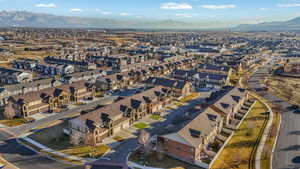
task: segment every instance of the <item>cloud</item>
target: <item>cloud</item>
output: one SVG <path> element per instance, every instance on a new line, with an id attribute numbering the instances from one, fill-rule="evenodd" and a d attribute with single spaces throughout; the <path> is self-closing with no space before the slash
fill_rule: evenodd
<path id="1" fill-rule="evenodd" d="M 50 8 L 54 8 L 57 6 L 55 4 L 51 3 L 47 4 L 36 4 L 33 6 L 37 7 L 41 7 Z"/>
<path id="2" fill-rule="evenodd" d="M 106 11 L 104 11 L 100 9 L 96 9 L 96 11 L 100 12 L 102 15 L 108 15 L 112 14 L 112 12 Z"/>
<path id="3" fill-rule="evenodd" d="M 121 15 L 119 16 L 128 16 L 132 15 L 132 14 L 124 12 L 119 14 Z"/>
<path id="4" fill-rule="evenodd" d="M 296 7 L 300 7 L 300 3 L 295 3 L 293 4 L 277 4 L 277 6 L 283 8 Z"/>
<path id="5" fill-rule="evenodd" d="M 169 2 L 167 3 L 163 3 L 160 5 L 160 9 L 172 10 L 183 9 L 192 9 L 192 6 L 191 5 L 186 3 L 181 3 Z"/>
<path id="6" fill-rule="evenodd" d="M 175 14 L 176 17 L 189 18 L 193 17 L 195 15 L 191 14 Z"/>
<path id="7" fill-rule="evenodd" d="M 236 8 L 236 5 L 230 4 L 226 5 L 202 5 L 198 7 L 203 8 L 215 10 L 220 9 L 225 9 Z"/>
<path id="8" fill-rule="evenodd" d="M 69 11 L 74 12 L 82 12 L 83 10 L 79 8 L 73 8 Z"/>
<path id="9" fill-rule="evenodd" d="M 263 11 L 268 10 L 269 10 L 269 8 L 259 8 L 259 10 L 265 10 Z"/>

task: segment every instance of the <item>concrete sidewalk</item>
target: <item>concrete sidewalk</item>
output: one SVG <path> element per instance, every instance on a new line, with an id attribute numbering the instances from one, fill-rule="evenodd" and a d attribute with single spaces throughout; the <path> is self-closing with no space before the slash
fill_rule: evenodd
<path id="1" fill-rule="evenodd" d="M 28 142 L 41 149 L 41 151 L 47 152 L 55 155 L 61 157 L 69 159 L 72 161 L 74 160 L 75 161 L 79 161 L 83 163 L 85 163 L 96 159 L 83 158 L 75 156 L 65 154 L 54 150 L 39 143 L 35 141 L 28 137 L 24 137 L 21 139 L 23 139 Z"/>
<path id="2" fill-rule="evenodd" d="M 135 168 L 133 167 L 137 168 L 146 169 L 163 169 L 161 168 L 157 168 L 151 167 L 143 166 L 131 161 L 129 161 L 127 162 L 128 166 Z"/>
<path id="3" fill-rule="evenodd" d="M 269 110 L 270 114 L 267 125 L 266 126 L 261 139 L 258 146 L 255 159 L 255 169 L 260 169 L 261 167 L 262 153 L 265 145 L 267 141 L 268 136 L 273 122 L 274 115 L 271 108 L 270 108 L 268 104 L 264 101 L 257 97 L 256 99 L 257 99 L 264 104 L 267 108 Z"/>

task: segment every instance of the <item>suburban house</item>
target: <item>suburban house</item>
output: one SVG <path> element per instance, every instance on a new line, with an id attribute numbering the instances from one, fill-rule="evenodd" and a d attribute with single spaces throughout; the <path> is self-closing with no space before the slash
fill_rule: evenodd
<path id="1" fill-rule="evenodd" d="M 173 92 L 174 96 L 177 97 L 184 97 L 190 95 L 192 91 L 192 84 L 189 82 L 181 80 L 174 80 L 161 77 L 151 77 L 149 78 L 142 83 L 144 83 L 150 86 L 155 86 L 160 85 L 168 89 Z"/>
<path id="2" fill-rule="evenodd" d="M 44 60 L 45 63 L 52 64 L 69 65 L 73 65 L 74 67 L 74 71 L 77 72 L 82 72 L 87 71 L 92 69 L 96 69 L 96 65 L 94 64 L 83 61 L 77 61 L 73 60 L 63 59 L 52 57 L 48 56 L 50 57 L 45 57 Z"/>
<path id="3" fill-rule="evenodd" d="M 113 135 L 115 133 L 131 125 L 132 123 L 141 119 L 148 114 L 154 113 L 163 107 L 169 102 L 169 98 L 170 92 L 162 86 L 157 86 L 143 92 L 123 99 L 111 104 L 82 115 L 80 117 L 70 120 L 68 129 L 70 134 L 79 133 L 83 139 L 90 133 L 94 139 L 94 143 L 97 144 L 101 143 L 103 139 Z"/>
<path id="4" fill-rule="evenodd" d="M 201 113 L 190 122 L 181 129 L 178 132 L 159 136 L 157 138 L 157 143 L 159 150 L 171 156 L 181 159 L 185 161 L 194 163 L 199 162 L 207 155 L 206 151 L 207 151 L 209 145 L 214 142 L 216 136 L 220 133 L 223 126 L 223 117 L 218 113 L 211 108 L 209 106 L 205 111 Z"/>
<path id="5" fill-rule="evenodd" d="M 38 60 L 24 58 L 20 58 L 20 59 L 13 60 L 12 64 L 14 68 L 18 69 L 31 70 L 36 70 L 37 64 L 38 64 Z"/>
<path id="6" fill-rule="evenodd" d="M 229 82 L 229 78 L 228 76 L 224 74 L 220 74 L 203 72 L 199 72 L 192 70 L 184 70 L 176 69 L 172 71 L 171 76 L 171 77 L 182 80 L 188 81 L 192 83 L 194 88 L 196 89 L 205 88 L 214 88 L 219 89 L 228 84 Z"/>
<path id="7" fill-rule="evenodd" d="M 94 86 L 89 84 L 85 81 L 80 81 L 72 84 L 68 84 L 57 87 L 53 87 L 27 93 L 13 96 L 10 96 L 7 101 L 8 103 L 12 103 L 13 107 L 20 117 L 21 116 L 26 117 L 33 114 L 43 112 L 49 111 L 67 104 L 71 101 L 76 102 L 85 98 L 92 97 L 95 90 Z"/>
<path id="8" fill-rule="evenodd" d="M 39 95 L 42 93 L 36 92 L 31 92 L 24 95 L 11 96 L 7 101 L 9 103 L 5 106 L 9 106 L 12 105 L 12 107 L 14 110 L 16 114 L 16 116 L 22 117 L 26 117 L 37 113 L 46 112 L 50 110 L 50 104 L 44 101 L 44 99 Z"/>
<path id="9" fill-rule="evenodd" d="M 208 99 L 207 98 L 207 102 L 211 105 L 209 107 L 211 108 L 222 115 L 226 124 L 231 124 L 232 120 L 234 116 L 239 110 L 248 97 L 248 95 L 245 89 L 240 88 L 236 87 L 231 87 L 227 86 L 222 88 L 223 89 L 212 93 Z"/>
<path id="10" fill-rule="evenodd" d="M 26 82 L 29 82 L 33 80 L 33 76 L 32 73 L 24 72 L 13 69 L 8 68 L 0 67 L 0 84 L 3 85 L 14 84 Z"/>
<path id="11" fill-rule="evenodd" d="M 206 64 L 199 64 L 197 68 L 197 71 L 200 72 L 204 72 L 216 74 L 223 74 L 227 75 L 232 74 L 230 73 L 234 70 L 229 66 L 221 65 L 210 64 L 204 63 Z"/>

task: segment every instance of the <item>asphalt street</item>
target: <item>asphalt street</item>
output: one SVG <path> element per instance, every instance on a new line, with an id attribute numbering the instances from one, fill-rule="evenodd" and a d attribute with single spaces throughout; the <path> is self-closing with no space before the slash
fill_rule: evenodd
<path id="1" fill-rule="evenodd" d="M 290 104 L 275 96 L 269 93 L 267 93 L 264 97 L 270 101 L 274 104 L 280 104 L 285 111 L 283 112 L 281 122 L 277 145 L 273 154 L 273 169 L 300 169 L 300 114 L 296 114 L 291 111 L 287 110 L 287 107 L 291 106 Z M 255 90 L 259 93 L 264 85 L 259 82 L 262 80 L 268 75 L 268 70 L 272 65 L 265 65 L 257 70 L 250 78 L 248 82 L 251 89 Z"/>
<path id="2" fill-rule="evenodd" d="M 61 163 L 34 152 L 24 146 L 19 144 L 13 137 L 23 134 L 32 129 L 44 124 L 50 123 L 56 120 L 60 120 L 75 114 L 79 112 L 96 106 L 100 104 L 104 104 L 116 98 L 115 96 L 109 96 L 111 97 L 104 98 L 100 100 L 87 104 L 74 109 L 71 109 L 65 112 L 58 114 L 39 120 L 35 122 L 12 128 L 2 129 L 0 131 L 0 155 L 8 161 L 18 167 L 22 169 L 35 169 L 33 168 L 40 169 L 75 169 L 84 168 L 81 166 L 74 166 L 66 164 Z"/>

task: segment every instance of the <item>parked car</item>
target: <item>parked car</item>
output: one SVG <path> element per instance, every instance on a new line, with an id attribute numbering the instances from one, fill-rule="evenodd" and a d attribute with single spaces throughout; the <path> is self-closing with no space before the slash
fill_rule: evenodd
<path id="1" fill-rule="evenodd" d="M 92 101 L 94 98 L 92 97 L 88 97 L 86 100 Z"/>
<path id="2" fill-rule="evenodd" d="M 299 106 L 297 105 L 293 105 L 286 108 L 289 110 L 294 110 L 299 109 Z"/>
<path id="3" fill-rule="evenodd" d="M 28 123 L 32 123 L 36 121 L 35 119 L 31 117 L 27 117 L 26 119 L 25 117 L 25 122 Z"/>

